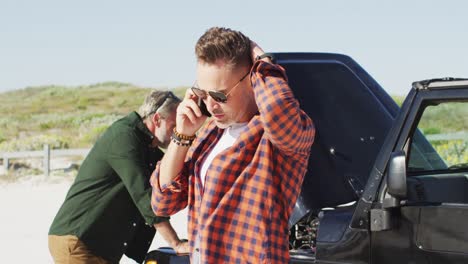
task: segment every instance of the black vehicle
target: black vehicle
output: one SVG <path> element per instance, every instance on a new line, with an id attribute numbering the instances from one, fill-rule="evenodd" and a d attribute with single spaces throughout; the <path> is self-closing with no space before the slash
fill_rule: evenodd
<path id="1" fill-rule="evenodd" d="M 317 131 L 301 193 L 290 219 L 290 247 L 291 263 L 468 263 L 468 126 L 468 79 L 443 78 L 416 82 L 400 108 L 378 83 L 353 60 L 345 55 L 317 53 L 276 53 L 276 60 L 286 69 L 290 85 L 303 108 L 315 122 Z M 156 250 L 148 254 L 147 261 L 154 260 L 159 264 L 170 263 L 188 263 L 188 258 Z M 443 115 L 441 124 L 428 124 L 436 114 Z M 449 126 L 456 130 L 447 132 L 443 129 Z"/>

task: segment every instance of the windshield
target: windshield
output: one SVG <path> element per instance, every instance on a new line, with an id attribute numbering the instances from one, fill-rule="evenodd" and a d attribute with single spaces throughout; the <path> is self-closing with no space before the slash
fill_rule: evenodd
<path id="1" fill-rule="evenodd" d="M 454 171 L 468 171 L 468 102 L 447 102 L 436 105 L 427 106 L 424 111 L 418 124 L 418 128 L 413 136 L 410 152 L 408 170 L 410 172 L 416 172 L 443 171 L 451 172 Z"/>

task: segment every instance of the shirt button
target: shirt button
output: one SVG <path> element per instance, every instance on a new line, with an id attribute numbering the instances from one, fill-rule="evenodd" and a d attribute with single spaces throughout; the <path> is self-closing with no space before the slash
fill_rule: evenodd
<path id="1" fill-rule="evenodd" d="M 148 164 L 151 166 L 153 166 L 153 163 Z"/>
<path id="2" fill-rule="evenodd" d="M 133 223 L 133 226 L 136 227 L 136 223 Z"/>
<path id="3" fill-rule="evenodd" d="M 128 246 L 127 245 L 126 241 L 124 244 L 123 242 L 124 247 Z"/>

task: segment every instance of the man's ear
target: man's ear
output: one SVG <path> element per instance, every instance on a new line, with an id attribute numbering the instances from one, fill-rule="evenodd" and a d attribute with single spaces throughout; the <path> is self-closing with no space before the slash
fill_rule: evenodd
<path id="1" fill-rule="evenodd" d="M 161 119 L 161 117 L 159 113 L 155 113 L 151 116 L 151 120 L 153 124 L 157 127 L 161 126 L 160 125 Z"/>

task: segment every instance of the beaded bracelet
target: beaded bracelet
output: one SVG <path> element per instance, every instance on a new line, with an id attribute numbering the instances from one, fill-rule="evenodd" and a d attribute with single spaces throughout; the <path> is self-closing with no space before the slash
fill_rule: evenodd
<path id="1" fill-rule="evenodd" d="M 173 136 L 171 136 L 172 142 L 173 142 L 179 146 L 188 147 L 191 145 L 192 141 L 185 140 L 181 139 L 177 139 Z"/>
<path id="2" fill-rule="evenodd" d="M 171 138 L 173 142 L 180 146 L 182 146 L 187 147 L 191 145 L 196 136 L 188 136 L 178 133 L 174 127 L 173 132 Z"/>
<path id="3" fill-rule="evenodd" d="M 177 131 L 175 127 L 174 126 L 173 132 L 173 136 L 174 134 L 176 138 L 187 140 L 193 141 L 196 137 L 196 135 L 190 136 L 184 135 L 178 132 Z"/>

